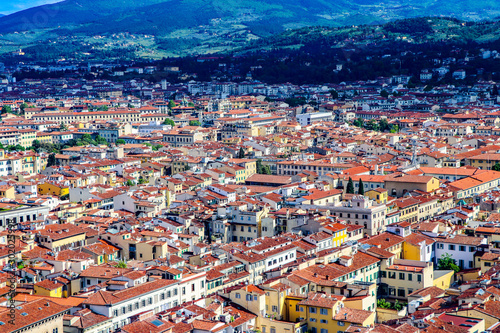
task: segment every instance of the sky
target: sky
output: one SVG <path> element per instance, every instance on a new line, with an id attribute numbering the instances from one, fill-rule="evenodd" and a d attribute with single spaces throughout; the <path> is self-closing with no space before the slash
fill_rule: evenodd
<path id="1" fill-rule="evenodd" d="M 22 10 L 29 8 L 46 4 L 59 2 L 62 0 L 0 0 L 0 14 L 6 15 Z"/>

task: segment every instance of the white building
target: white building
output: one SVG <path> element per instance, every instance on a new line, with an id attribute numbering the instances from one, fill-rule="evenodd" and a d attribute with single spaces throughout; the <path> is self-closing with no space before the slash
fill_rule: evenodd
<path id="1" fill-rule="evenodd" d="M 437 265 L 439 259 L 444 255 L 449 254 L 455 261 L 458 266 L 462 269 L 467 269 L 474 268 L 474 256 L 479 246 L 487 243 L 487 238 L 473 237 L 461 235 L 453 235 L 446 238 L 440 238 L 436 239 L 435 262 Z"/>
<path id="2" fill-rule="evenodd" d="M 301 126 L 305 126 L 318 122 L 328 121 L 332 121 L 333 119 L 333 113 L 331 112 L 318 112 L 316 113 L 312 113 L 300 114 L 296 116 L 297 121 Z"/>

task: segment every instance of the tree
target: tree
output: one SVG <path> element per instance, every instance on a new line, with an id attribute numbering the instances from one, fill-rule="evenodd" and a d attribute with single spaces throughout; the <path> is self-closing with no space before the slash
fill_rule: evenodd
<path id="1" fill-rule="evenodd" d="M 20 114 L 24 114 L 25 113 L 25 109 L 29 106 L 25 103 L 22 103 L 20 106 Z"/>
<path id="2" fill-rule="evenodd" d="M 36 151 L 38 152 L 41 147 L 41 144 L 39 140 L 35 140 L 32 142 L 32 146 L 35 150 Z"/>
<path id="3" fill-rule="evenodd" d="M 144 178 L 140 177 L 138 181 L 139 184 L 144 184 L 149 182 Z"/>
<path id="4" fill-rule="evenodd" d="M 135 184 L 135 182 L 129 179 L 125 182 L 125 186 L 134 186 Z"/>
<path id="5" fill-rule="evenodd" d="M 363 119 L 359 117 L 360 118 L 358 118 L 353 121 L 353 125 L 357 127 L 363 128 L 364 127 L 364 123 Z"/>
<path id="6" fill-rule="evenodd" d="M 165 119 L 163 123 L 165 125 L 171 125 L 169 126 L 175 127 L 175 123 L 172 119 L 166 118 Z"/>
<path id="7" fill-rule="evenodd" d="M 193 120 L 189 121 L 189 126 L 201 126 L 201 123 L 197 120 Z"/>
<path id="8" fill-rule="evenodd" d="M 2 112 L 0 113 L 12 113 L 12 110 L 11 106 L 7 105 L 4 105 L 2 108 Z"/>
<path id="9" fill-rule="evenodd" d="M 61 132 L 62 131 L 67 131 L 68 129 L 68 128 L 62 121 L 59 128 Z"/>
<path id="10" fill-rule="evenodd" d="M 95 140 L 96 143 L 100 145 L 107 145 L 107 140 L 103 137 L 99 135 L 98 135 Z"/>
<path id="11" fill-rule="evenodd" d="M 127 265 L 125 261 L 121 260 L 117 262 L 114 267 L 119 268 L 127 268 Z"/>
<path id="12" fill-rule="evenodd" d="M 46 165 L 47 167 L 54 166 L 56 165 L 56 161 L 55 154 L 53 153 L 49 155 L 47 161 L 47 165 Z"/>
<path id="13" fill-rule="evenodd" d="M 380 96 L 385 98 L 389 97 L 389 94 L 385 89 L 380 92 Z"/>
<path id="14" fill-rule="evenodd" d="M 339 95 L 337 91 L 335 90 L 330 90 L 330 92 L 332 99 L 338 99 Z"/>
<path id="15" fill-rule="evenodd" d="M 358 194 L 360 195 L 364 195 L 364 187 L 361 177 L 359 180 L 358 187 L 359 185 L 358 190 Z"/>
<path id="16" fill-rule="evenodd" d="M 119 139 L 115 141 L 116 145 L 120 145 L 125 144 L 125 140 L 121 139 Z"/>
<path id="17" fill-rule="evenodd" d="M 500 171 L 500 163 L 496 163 L 492 168 L 492 170 L 496 171 Z"/>
<path id="18" fill-rule="evenodd" d="M 371 119 L 367 124 L 366 122 L 365 128 L 368 130 L 375 131 L 379 131 L 379 124 L 373 119 Z"/>
<path id="19" fill-rule="evenodd" d="M 452 270 L 456 272 L 460 272 L 460 267 L 456 265 L 456 263 L 455 259 L 453 259 L 449 253 L 444 253 L 438 260 L 438 269 L 441 270 Z"/>
<path id="20" fill-rule="evenodd" d="M 271 175 L 272 173 L 270 168 L 269 165 L 266 165 L 262 167 L 262 173 L 264 174 Z"/>
<path id="21" fill-rule="evenodd" d="M 349 177 L 348 184 L 347 183 L 346 193 L 353 194 L 354 194 L 354 186 L 353 181 L 351 177 Z"/>
<path id="22" fill-rule="evenodd" d="M 384 299 L 380 299 L 378 300 L 377 301 L 377 307 L 380 308 L 386 309 L 390 309 L 392 305 L 390 304 L 392 303 L 388 302 Z"/>
<path id="23" fill-rule="evenodd" d="M 172 108 L 176 107 L 176 102 L 175 104 L 174 100 L 170 100 L 168 106 L 171 110 Z"/>
<path id="24" fill-rule="evenodd" d="M 256 171 L 258 174 L 262 174 L 262 161 L 261 159 L 257 159 L 256 164 Z"/>
<path id="25" fill-rule="evenodd" d="M 499 94 L 498 88 L 497 85 L 494 85 L 491 93 L 492 96 L 498 96 Z"/>
<path id="26" fill-rule="evenodd" d="M 382 118 L 379 122 L 379 129 L 381 132 L 385 132 L 385 131 L 390 129 L 390 126 L 386 118 Z"/>
<path id="27" fill-rule="evenodd" d="M 153 152 L 154 151 L 157 151 L 163 147 L 163 145 L 159 144 L 155 145 L 152 147 Z"/>
<path id="28" fill-rule="evenodd" d="M 390 132 L 391 133 L 398 133 L 399 131 L 399 126 L 396 124 L 392 126 Z"/>
<path id="29" fill-rule="evenodd" d="M 243 147 L 240 147 L 238 155 L 238 158 L 242 159 L 245 158 L 245 153 Z"/>

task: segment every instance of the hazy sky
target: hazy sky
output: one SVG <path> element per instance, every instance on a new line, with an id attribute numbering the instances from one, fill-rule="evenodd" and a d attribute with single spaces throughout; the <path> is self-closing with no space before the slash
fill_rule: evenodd
<path id="1" fill-rule="evenodd" d="M 6 15 L 12 13 L 29 8 L 49 3 L 54 3 L 62 1 L 60 0 L 0 0 L 0 14 Z"/>

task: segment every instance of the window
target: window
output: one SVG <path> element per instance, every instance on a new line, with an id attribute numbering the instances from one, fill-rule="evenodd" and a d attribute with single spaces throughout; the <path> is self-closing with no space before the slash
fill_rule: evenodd
<path id="1" fill-rule="evenodd" d="M 401 280 L 405 280 L 405 273 L 400 272 L 399 275 L 399 279 Z"/>
<path id="2" fill-rule="evenodd" d="M 345 322 L 339 321 L 338 324 L 340 326 L 344 326 L 345 324 Z"/>
<path id="3" fill-rule="evenodd" d="M 328 330 L 323 328 L 322 328 L 320 332 L 321 333 L 328 333 Z"/>
<path id="4" fill-rule="evenodd" d="M 323 315 L 328 315 L 328 309 L 324 308 L 320 308 L 320 314 Z"/>
<path id="5" fill-rule="evenodd" d="M 460 245 L 459 247 L 459 251 L 464 252 L 466 251 L 466 246 Z"/>
<path id="6" fill-rule="evenodd" d="M 315 313 L 313 314 L 317 313 L 317 311 L 315 307 L 309 307 L 309 312 L 311 313 Z"/>
<path id="7" fill-rule="evenodd" d="M 316 322 L 316 318 L 310 318 L 310 322 Z"/>
<path id="8" fill-rule="evenodd" d="M 422 277 L 419 273 L 417 276 L 417 280 L 418 282 L 422 282 Z"/>
<path id="9" fill-rule="evenodd" d="M 472 268 L 474 267 L 473 261 L 469 261 L 469 267 Z"/>
<path id="10" fill-rule="evenodd" d="M 186 288 L 184 287 L 182 287 L 182 295 L 185 295 L 186 293 Z"/>
<path id="11" fill-rule="evenodd" d="M 327 324 L 328 322 L 328 320 L 322 319 L 319 321 L 323 324 Z"/>
<path id="12" fill-rule="evenodd" d="M 410 272 L 408 275 L 408 280 L 411 281 L 412 281 L 412 278 L 413 276 Z"/>
<path id="13" fill-rule="evenodd" d="M 405 290 L 403 289 L 398 289 L 398 297 L 405 297 Z"/>
<path id="14" fill-rule="evenodd" d="M 274 305 L 272 307 L 272 312 L 278 312 L 278 307 Z"/>
<path id="15" fill-rule="evenodd" d="M 448 247 L 449 250 L 454 251 L 455 249 L 455 245 L 451 244 L 449 244 Z"/>
<path id="16" fill-rule="evenodd" d="M 241 297 L 239 293 L 236 293 L 235 296 L 237 299 L 240 299 Z"/>
<path id="17" fill-rule="evenodd" d="M 471 246 L 470 248 L 469 246 L 469 252 L 473 252 L 477 249 L 476 248 Z"/>
<path id="18" fill-rule="evenodd" d="M 246 296 L 246 300 L 248 301 L 252 301 L 252 295 L 251 294 L 247 294 Z"/>

